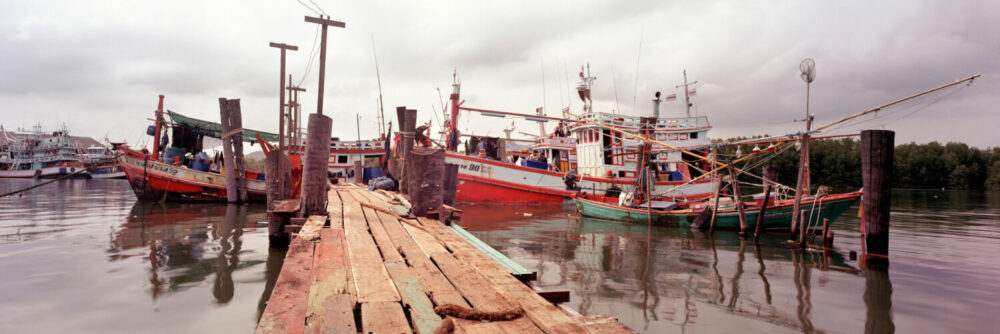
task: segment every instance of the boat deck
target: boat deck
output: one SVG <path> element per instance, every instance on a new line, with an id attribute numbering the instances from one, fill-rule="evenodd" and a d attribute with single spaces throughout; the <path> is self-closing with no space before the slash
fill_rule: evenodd
<path id="1" fill-rule="evenodd" d="M 347 332 L 402 333 L 431 333 L 440 327 L 459 333 L 628 333 L 634 332 L 607 315 L 583 316 L 548 301 L 533 288 L 517 279 L 506 266 L 486 252 L 479 250 L 484 246 L 467 239 L 438 220 L 401 218 L 392 213 L 387 196 L 351 185 L 333 187 L 329 192 L 329 226 L 324 226 L 327 217 L 310 217 L 290 245 L 280 274 L 267 306 L 258 324 L 257 333 Z M 449 305 L 487 312 L 524 314 L 512 320 L 487 322 L 461 319 L 437 314 L 434 308 Z"/>

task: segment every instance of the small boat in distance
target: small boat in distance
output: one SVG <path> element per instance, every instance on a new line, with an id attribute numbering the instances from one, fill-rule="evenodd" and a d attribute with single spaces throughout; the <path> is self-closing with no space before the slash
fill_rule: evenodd
<path id="1" fill-rule="evenodd" d="M 86 149 L 83 155 L 83 161 L 86 165 L 91 177 L 95 179 L 126 179 L 124 169 L 119 165 L 116 152 L 103 146 L 93 145 Z"/>

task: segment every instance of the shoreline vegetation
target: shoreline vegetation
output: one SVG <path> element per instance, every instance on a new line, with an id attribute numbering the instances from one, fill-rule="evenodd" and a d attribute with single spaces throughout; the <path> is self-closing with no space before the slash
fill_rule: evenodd
<path id="1" fill-rule="evenodd" d="M 894 189 L 964 190 L 987 191 L 1000 191 L 1000 147 L 982 149 L 957 142 L 949 142 L 943 145 L 935 140 L 926 144 L 906 143 L 895 146 L 892 180 Z M 820 185 L 825 185 L 837 188 L 861 188 L 862 182 L 860 152 L 860 140 L 852 138 L 812 140 L 810 146 L 811 183 L 814 188 Z M 777 166 L 779 171 L 779 183 L 795 185 L 798 170 L 799 150 L 793 147 L 779 154 L 769 162 Z M 719 148 L 719 157 L 734 157 L 737 150 L 737 146 Z M 768 135 L 749 138 L 741 137 L 713 140 L 713 142 L 732 142 L 765 137 Z M 740 149 L 745 154 L 750 153 L 755 145 L 741 145 Z"/>

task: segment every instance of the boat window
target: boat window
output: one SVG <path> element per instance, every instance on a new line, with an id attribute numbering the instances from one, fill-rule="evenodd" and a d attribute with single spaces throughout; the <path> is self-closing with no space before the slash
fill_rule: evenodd
<path id="1" fill-rule="evenodd" d="M 686 133 L 681 133 L 680 136 L 679 140 L 687 140 L 688 138 L 688 134 Z"/>
<path id="2" fill-rule="evenodd" d="M 696 132 L 691 132 L 690 135 L 690 139 L 697 139 L 698 137 L 698 133 Z"/>
<path id="3" fill-rule="evenodd" d="M 338 155 L 337 158 L 337 163 L 347 163 L 348 161 L 348 156 L 346 155 Z"/>

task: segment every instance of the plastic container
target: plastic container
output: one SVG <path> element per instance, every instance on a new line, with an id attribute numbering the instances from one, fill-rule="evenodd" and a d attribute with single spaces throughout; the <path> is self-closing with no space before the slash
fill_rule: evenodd
<path id="1" fill-rule="evenodd" d="M 204 172 L 208 172 L 210 167 L 208 164 L 198 161 L 194 161 L 192 162 L 192 166 L 191 168 L 195 170 Z"/>
<path id="2" fill-rule="evenodd" d="M 547 163 L 535 160 L 526 159 L 522 159 L 521 164 L 524 167 L 536 168 L 539 169 L 546 170 L 548 169 L 548 165 Z"/>
<path id="3" fill-rule="evenodd" d="M 184 149 L 180 148 L 173 147 L 171 146 L 166 149 L 164 153 L 163 159 L 162 161 L 169 164 L 173 164 L 175 161 L 175 157 L 179 157 L 181 161 L 183 161 L 185 152 Z"/>
<path id="4" fill-rule="evenodd" d="M 677 171 L 670 171 L 669 174 L 669 180 L 672 181 L 682 181 L 683 179 L 683 175 L 681 172 Z"/>

